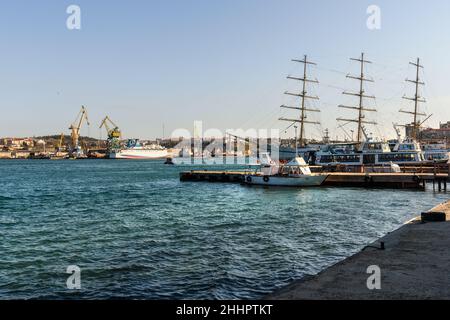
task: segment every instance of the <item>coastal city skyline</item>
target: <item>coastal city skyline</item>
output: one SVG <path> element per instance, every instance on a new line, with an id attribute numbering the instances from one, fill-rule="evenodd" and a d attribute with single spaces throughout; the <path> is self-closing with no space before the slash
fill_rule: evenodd
<path id="1" fill-rule="evenodd" d="M 319 139 L 324 129 L 328 127 L 332 136 L 345 136 L 335 118 L 350 113 L 337 108 L 351 100 L 341 95 L 342 91 L 354 89 L 356 84 L 345 78 L 347 73 L 357 72 L 358 66 L 349 60 L 364 51 L 372 63 L 366 72 L 377 82 L 368 85 L 368 91 L 377 96 L 377 114 L 370 115 L 379 125 L 370 129 L 374 136 L 387 138 L 396 136 L 391 120 L 404 124 L 412 121 L 410 117 L 398 113 L 398 109 L 411 107 L 410 103 L 401 99 L 404 94 L 411 95 L 414 89 L 403 81 L 414 76 L 414 69 L 407 64 L 420 56 L 424 64 L 425 96 L 428 102 L 423 106 L 426 113 L 434 115 L 423 125 L 437 128 L 450 117 L 449 97 L 447 93 L 449 66 L 443 63 L 450 45 L 443 40 L 450 23 L 447 19 L 437 19 L 436 14 L 446 14 L 450 6 L 445 0 L 426 4 L 414 1 L 376 1 L 380 10 L 380 29 L 371 30 L 367 26 L 369 1 L 347 1 L 322 4 L 305 1 L 272 1 L 220 2 L 198 1 L 188 4 L 178 1 L 169 5 L 161 1 L 133 1 L 132 6 L 122 3 L 77 1 L 81 11 L 81 30 L 67 30 L 66 23 L 68 2 L 40 1 L 36 3 L 19 1 L 6 4 L 0 14 L 3 61 L 1 81 L 3 115 L 0 119 L 0 136 L 37 136 L 65 132 L 81 106 L 86 105 L 93 123 L 89 132 L 85 127 L 83 134 L 99 138 L 97 125 L 106 114 L 117 120 L 126 137 L 154 138 L 169 134 L 176 128 L 192 129 L 193 121 L 202 120 L 205 128 L 231 129 L 264 128 L 279 128 L 283 134 L 286 124 L 277 120 L 286 113 L 279 109 L 279 105 L 291 102 L 282 93 L 295 85 L 285 79 L 287 75 L 301 75 L 301 67 L 289 60 L 307 55 L 319 65 L 311 68 L 311 74 L 321 82 L 312 89 L 322 99 L 314 105 L 323 111 L 316 116 L 321 126 L 309 126 L 307 137 Z M 405 47 L 403 36 L 405 31 L 412 36 Z M 293 135 L 292 127 L 286 134 Z M 439 44 L 439 51 L 432 45 Z"/>

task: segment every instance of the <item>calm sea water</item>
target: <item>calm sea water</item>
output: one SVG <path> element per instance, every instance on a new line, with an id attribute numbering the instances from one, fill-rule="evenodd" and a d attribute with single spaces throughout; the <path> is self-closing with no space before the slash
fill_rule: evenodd
<path id="1" fill-rule="evenodd" d="M 414 191 L 347 189 L 266 189 L 230 184 L 180 183 L 178 174 L 183 168 L 165 166 L 159 161 L 18 161 L 0 161 L 0 298 L 77 299 L 130 298 L 139 299 L 216 299 L 259 298 L 294 279 L 314 273 L 356 252 L 368 243 L 393 230 L 419 213 L 447 199 L 449 195 Z M 66 289 L 66 269 L 70 264 L 81 267 L 81 291 L 75 292 Z"/>

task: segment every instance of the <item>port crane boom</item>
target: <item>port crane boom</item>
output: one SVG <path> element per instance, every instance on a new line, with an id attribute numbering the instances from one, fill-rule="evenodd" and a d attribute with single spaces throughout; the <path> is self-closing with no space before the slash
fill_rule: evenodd
<path id="1" fill-rule="evenodd" d="M 79 134 L 82 127 L 84 121 L 88 126 L 90 125 L 86 108 L 83 105 L 76 119 L 69 129 L 71 130 L 72 147 L 75 151 L 79 149 Z"/>
<path id="2" fill-rule="evenodd" d="M 121 132 L 119 128 L 107 115 L 101 123 L 99 128 L 102 129 L 104 126 L 106 130 L 108 138 L 107 139 L 107 148 L 110 153 L 113 149 L 114 150 L 120 149 L 120 141 L 122 136 Z"/>
<path id="3" fill-rule="evenodd" d="M 64 133 L 61 133 L 61 134 L 58 145 L 58 150 L 61 151 L 62 149 L 62 148 L 64 141 Z"/>
<path id="4" fill-rule="evenodd" d="M 104 127 L 105 127 L 106 130 L 108 135 L 108 138 L 113 139 L 111 138 L 116 138 L 120 139 L 121 137 L 121 132 L 119 128 L 109 117 L 110 116 L 106 116 L 102 122 L 101 121 L 100 129 Z M 112 125 L 112 128 L 109 126 Z"/>

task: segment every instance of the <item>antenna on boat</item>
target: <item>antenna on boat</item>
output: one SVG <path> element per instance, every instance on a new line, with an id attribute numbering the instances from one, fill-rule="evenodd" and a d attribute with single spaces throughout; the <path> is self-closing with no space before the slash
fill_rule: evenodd
<path id="1" fill-rule="evenodd" d="M 324 132 L 323 141 L 325 143 L 329 143 L 330 141 L 329 130 L 327 127 Z"/>
<path id="2" fill-rule="evenodd" d="M 371 121 L 365 121 L 364 111 L 372 112 L 376 112 L 376 109 L 368 108 L 364 107 L 364 98 L 371 99 L 375 99 L 375 96 L 370 96 L 365 94 L 364 86 L 364 82 L 374 82 L 374 80 L 365 77 L 364 70 L 365 64 L 371 64 L 372 62 L 364 59 L 364 53 L 361 53 L 361 58 L 351 58 L 350 60 L 360 62 L 360 76 L 347 75 L 346 77 L 352 79 L 360 81 L 360 88 L 359 92 L 350 92 L 344 91 L 343 94 L 346 95 L 356 96 L 359 97 L 359 102 L 358 106 L 354 106 L 338 105 L 339 108 L 353 109 L 358 111 L 358 119 L 350 119 L 338 118 L 337 121 L 349 122 L 353 122 L 358 123 L 357 136 L 357 141 L 358 143 L 362 142 L 363 132 L 363 124 L 371 124 L 375 125 L 378 123 Z"/>
<path id="3" fill-rule="evenodd" d="M 296 119 L 280 118 L 278 119 L 282 121 L 287 121 L 295 123 L 300 123 L 300 134 L 299 141 L 301 147 L 305 146 L 305 124 L 320 124 L 319 122 L 307 121 L 307 112 L 320 112 L 320 110 L 306 107 L 306 99 L 319 100 L 319 97 L 315 96 L 311 96 L 307 95 L 306 83 L 320 83 L 316 80 L 310 79 L 307 76 L 307 65 L 316 65 L 316 63 L 309 61 L 307 55 L 305 55 L 303 60 L 294 59 L 291 61 L 301 63 L 304 65 L 303 72 L 303 78 L 298 77 L 288 76 L 287 79 L 294 80 L 302 82 L 302 92 L 298 94 L 298 93 L 285 92 L 286 96 L 287 95 L 293 96 L 301 98 L 301 102 L 300 107 L 282 105 L 281 108 L 299 110 L 301 111 L 300 118 L 299 120 Z M 297 132 L 295 135 L 296 142 L 297 140 Z M 297 142 L 296 144 L 296 151 L 297 149 Z"/>
<path id="4" fill-rule="evenodd" d="M 298 147 L 297 132 L 297 128 L 299 127 L 295 126 L 294 125 L 295 131 L 295 154 L 297 159 L 298 157 Z"/>
<path id="5" fill-rule="evenodd" d="M 420 68 L 424 68 L 420 63 L 420 58 L 417 58 L 417 62 L 410 62 L 409 64 L 416 67 L 416 76 L 415 80 L 406 79 L 406 81 L 415 84 L 415 93 L 414 97 L 403 96 L 403 99 L 414 101 L 414 111 L 406 111 L 402 109 L 398 111 L 402 113 L 412 114 L 414 118 L 412 126 L 413 126 L 411 137 L 413 140 L 417 139 L 421 123 L 418 118 L 420 116 L 427 116 L 423 113 L 420 113 L 418 109 L 419 107 L 419 103 L 424 103 L 427 101 L 419 95 L 419 85 L 425 85 L 425 83 L 420 80 L 419 74 Z"/>

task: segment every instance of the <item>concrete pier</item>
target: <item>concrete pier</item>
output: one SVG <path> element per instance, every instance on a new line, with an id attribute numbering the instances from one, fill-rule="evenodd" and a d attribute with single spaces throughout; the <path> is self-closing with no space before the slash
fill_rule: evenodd
<path id="1" fill-rule="evenodd" d="M 347 299 L 379 300 L 384 299 L 450 299 L 450 200 L 434 208 L 419 218 L 413 220 L 367 247 L 362 251 L 323 271 L 317 275 L 299 280 L 266 297 L 268 299 L 278 299 L 289 300 L 296 299 L 309 300 L 313 299 L 324 300 Z M 380 281 L 381 289 L 369 289 L 367 285 L 368 278 L 374 273 L 367 273 L 369 266 L 378 266 L 380 271 Z M 422 220 L 431 221 L 444 219 L 444 222 L 422 222 Z M 384 243 L 384 249 L 380 249 Z"/>

